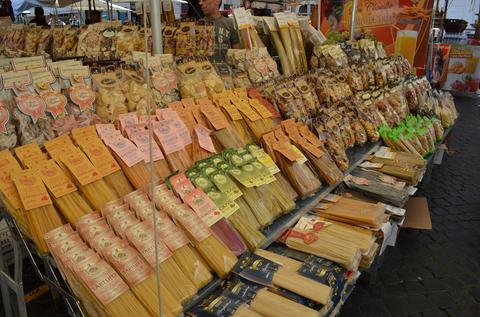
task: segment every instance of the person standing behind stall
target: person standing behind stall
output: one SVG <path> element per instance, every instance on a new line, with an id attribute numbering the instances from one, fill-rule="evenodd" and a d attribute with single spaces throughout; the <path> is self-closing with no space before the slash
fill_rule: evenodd
<path id="1" fill-rule="evenodd" d="M 35 17 L 28 23 L 34 23 L 38 26 L 48 26 L 47 20 L 46 19 L 44 15 L 44 11 L 43 8 L 39 7 L 35 7 L 34 11 Z"/>
<path id="2" fill-rule="evenodd" d="M 228 49 L 232 48 L 236 49 L 240 48 L 240 43 L 238 34 L 236 28 L 235 30 L 233 19 L 222 16 L 220 12 L 221 0 L 199 0 L 200 8 L 205 16 L 204 21 L 213 22 L 215 27 L 215 52 L 213 58 L 215 60 L 224 60 Z"/>

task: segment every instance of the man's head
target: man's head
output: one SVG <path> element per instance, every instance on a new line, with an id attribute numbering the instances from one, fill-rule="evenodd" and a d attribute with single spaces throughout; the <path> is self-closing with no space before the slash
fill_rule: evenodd
<path id="1" fill-rule="evenodd" d="M 204 15 L 208 18 L 217 18 L 221 15 L 219 11 L 222 1 L 220 0 L 199 0 L 199 3 L 202 11 Z"/>
<path id="2" fill-rule="evenodd" d="M 35 6 L 34 13 L 36 17 L 40 17 L 44 16 L 44 11 L 42 7 L 36 7 Z"/>

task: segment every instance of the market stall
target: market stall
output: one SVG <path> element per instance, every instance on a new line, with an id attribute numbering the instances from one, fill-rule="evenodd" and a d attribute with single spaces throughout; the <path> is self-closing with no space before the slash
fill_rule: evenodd
<path id="1" fill-rule="evenodd" d="M 70 314 L 77 316 L 178 316 L 221 316 L 226 308 L 235 316 L 336 316 L 363 271 L 375 275 L 387 245 L 393 245 L 405 215 L 405 204 L 415 191 L 428 167 L 428 159 L 434 155 L 458 117 L 451 94 L 433 89 L 425 77 L 413 75 L 409 58 L 388 54 L 381 42 L 369 37 L 350 42 L 348 36 L 327 42 L 306 19 L 286 11 L 258 18 L 243 8 L 234 9 L 233 17 L 242 47 L 227 50 L 224 60 L 212 59 L 216 49 L 215 24 L 207 21 L 174 20 L 164 4 L 163 21 L 152 13 L 152 28 L 108 22 L 79 27 L 44 28 L 16 25 L 0 30 L 1 71 L 0 110 L 0 188 L 3 215 L 13 233 L 15 250 L 23 249 L 38 269 L 37 257 L 48 270 L 38 270 L 38 276 L 65 299 Z M 15 279 L 7 286 L 22 298 L 21 280 Z M 22 258 L 16 254 L 16 269 L 21 269 Z"/>

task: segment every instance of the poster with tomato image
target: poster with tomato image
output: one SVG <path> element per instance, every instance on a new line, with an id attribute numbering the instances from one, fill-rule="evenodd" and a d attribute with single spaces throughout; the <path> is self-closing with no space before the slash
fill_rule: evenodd
<path id="1" fill-rule="evenodd" d="M 356 15 L 355 31 L 363 31 L 371 33 L 380 41 L 384 43 L 386 51 L 390 54 L 395 53 L 401 54 L 407 58 L 413 66 L 417 68 L 417 73 L 422 74 L 424 70 L 427 56 L 427 47 L 432 11 L 434 0 L 358 0 Z M 341 32 L 350 30 L 350 23 L 353 0 L 323 0 L 322 7 L 321 31 L 325 34 L 331 31 Z"/>
<path id="2" fill-rule="evenodd" d="M 457 91 L 467 93 L 477 93 L 480 81 L 480 46 L 462 45 L 452 45 L 448 68 L 448 73 L 446 81 L 442 88 L 448 90 Z"/>

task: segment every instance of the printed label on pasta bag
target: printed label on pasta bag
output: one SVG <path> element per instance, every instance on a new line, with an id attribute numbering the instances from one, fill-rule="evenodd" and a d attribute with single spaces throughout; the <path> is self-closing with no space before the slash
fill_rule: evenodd
<path id="1" fill-rule="evenodd" d="M 33 158 L 42 157 L 43 154 L 40 149 L 37 143 L 30 143 L 25 145 L 15 148 L 15 154 L 20 161 L 22 162 L 25 160 Z"/>
<path id="2" fill-rule="evenodd" d="M 8 124 L 10 121 L 10 113 L 8 109 L 1 103 L 0 104 L 0 133 L 4 134 L 8 134 Z"/>
<path id="3" fill-rule="evenodd" d="M 81 185 L 84 186 L 89 184 L 102 178 L 101 174 L 98 171 L 82 152 L 78 151 L 73 151 L 75 152 L 66 153 L 61 157 L 62 161 L 67 167 Z"/>
<path id="4" fill-rule="evenodd" d="M 26 87 L 32 84 L 32 78 L 29 71 L 25 70 L 19 71 L 11 71 L 1 74 L 2 81 L 4 89 L 14 89 L 15 93 L 21 92 L 26 90 Z"/>
<path id="5" fill-rule="evenodd" d="M 81 112 L 88 110 L 93 110 L 93 106 L 95 99 L 95 95 L 91 87 L 83 84 L 78 84 L 70 87 L 69 91 L 69 95 L 72 102 L 79 106 Z"/>
<path id="6" fill-rule="evenodd" d="M 152 268 L 156 268 L 155 247 L 155 241 L 153 231 L 146 222 L 142 222 L 130 228 L 126 231 L 126 235 L 128 239 L 135 247 L 145 259 L 149 264 Z M 157 239 L 158 258 L 158 262 L 159 264 L 171 257 L 172 253 L 162 241 L 158 240 Z"/>
<path id="7" fill-rule="evenodd" d="M 32 120 L 35 125 L 39 119 L 46 120 L 45 112 L 47 107 L 45 101 L 38 95 L 29 94 L 25 94 L 15 98 L 17 105 L 18 109 L 24 114 L 29 116 Z"/>
<path id="8" fill-rule="evenodd" d="M 66 224 L 62 226 L 52 230 L 48 232 L 44 235 L 45 242 L 48 244 L 52 243 L 54 241 L 62 240 L 74 232 L 74 231 L 70 224 Z"/>
<path id="9" fill-rule="evenodd" d="M 98 138 L 98 142 L 93 142 L 83 145 L 82 149 L 88 157 L 94 166 L 100 173 L 104 177 L 109 175 L 120 170 L 120 167 L 111 154 L 102 142 Z"/>
<path id="10" fill-rule="evenodd" d="M 192 143 L 191 134 L 190 136 L 190 131 L 186 125 L 178 118 L 172 121 L 173 126 L 176 130 L 176 134 L 178 135 L 184 146 L 186 146 Z"/>
<path id="11" fill-rule="evenodd" d="M 37 165 L 35 169 L 39 171 L 42 180 L 55 198 L 59 198 L 77 190 L 76 186 L 73 183 L 64 173 L 56 163 L 54 160 L 47 160 L 42 162 L 42 164 Z"/>
<path id="12" fill-rule="evenodd" d="M 219 295 L 215 294 L 215 298 L 207 304 L 202 304 L 193 308 L 191 312 L 192 312 L 194 316 L 201 317 L 208 317 L 212 316 L 221 317 L 228 317 L 233 316 L 240 306 L 245 305 L 244 300 L 239 298 L 236 296 L 227 292 L 223 292 L 223 293 Z"/>
<path id="13" fill-rule="evenodd" d="M 80 233 L 83 239 L 88 242 L 92 240 L 95 237 L 103 233 L 104 232 L 111 230 L 110 228 L 103 219 L 99 219 L 98 221 L 89 226 L 86 226 Z"/>
<path id="14" fill-rule="evenodd" d="M 184 228 L 188 231 L 194 240 L 198 243 L 209 237 L 212 233 L 209 228 L 197 214 L 186 205 L 181 205 L 176 208 L 172 208 L 167 210 L 177 221 L 181 223 Z"/>
<path id="15" fill-rule="evenodd" d="M 135 125 L 139 123 L 137 114 L 135 113 L 127 113 L 123 114 L 118 115 L 118 119 L 120 123 L 120 127 L 122 131 L 126 131 L 125 130 L 126 127 Z"/>
<path id="16" fill-rule="evenodd" d="M 33 57 L 12 58 L 12 62 L 13 68 L 17 71 L 24 70 L 28 70 L 34 68 L 46 67 L 45 58 L 42 56 L 35 56 Z"/>
<path id="17" fill-rule="evenodd" d="M 112 230 L 108 230 L 96 236 L 89 241 L 90 246 L 98 253 L 103 256 L 103 251 L 104 249 L 109 247 L 118 241 L 122 241 L 122 239 L 115 235 L 113 231 Z"/>
<path id="18" fill-rule="evenodd" d="M 153 274 L 152 270 L 135 250 L 126 243 L 126 242 L 118 240 L 119 241 L 105 249 L 103 253 L 108 260 L 117 270 L 124 279 L 127 280 L 129 286 L 134 287 L 146 279 Z"/>
<path id="19" fill-rule="evenodd" d="M 43 93 L 41 96 L 43 99 L 46 105 L 46 111 L 50 113 L 53 117 L 55 119 L 59 119 L 57 118 L 64 115 L 66 111 L 67 99 L 64 95 L 59 92 L 53 91 L 48 91 L 50 92 Z"/>
<path id="20" fill-rule="evenodd" d="M 118 137 L 108 143 L 108 144 L 113 151 L 117 154 L 128 167 L 130 167 L 143 161 L 143 155 L 135 145 L 129 140 L 122 137 Z"/>
<path id="21" fill-rule="evenodd" d="M 211 153 L 216 153 L 216 151 L 212 140 L 210 135 L 211 131 L 203 126 L 197 124 L 194 129 L 196 136 L 197 136 L 200 147 L 210 152 Z"/>
<path id="22" fill-rule="evenodd" d="M 124 238 L 126 237 L 126 231 L 131 227 L 139 223 L 140 221 L 135 217 L 133 213 L 124 213 L 116 212 L 118 213 L 113 213 L 111 218 L 110 225 L 113 227 L 116 234 Z M 116 215 L 118 217 L 112 217 Z"/>
<path id="23" fill-rule="evenodd" d="M 276 263 L 250 252 L 246 252 L 240 259 L 234 270 L 237 274 L 246 279 L 259 284 L 267 286 L 273 286 L 273 277 L 276 272 L 280 266 Z"/>
<path id="24" fill-rule="evenodd" d="M 104 139 L 107 135 L 109 135 L 113 134 L 116 130 L 114 125 L 112 124 L 96 124 L 95 127 L 97 132 L 100 137 L 100 138 Z"/>
<path id="25" fill-rule="evenodd" d="M 234 201 L 228 198 L 227 195 L 217 191 L 210 191 L 209 193 L 208 191 L 208 196 L 215 204 L 220 210 L 223 216 L 223 217 L 228 218 L 233 215 L 236 211 L 240 209 L 240 206 Z"/>
<path id="26" fill-rule="evenodd" d="M 183 198 L 185 202 L 189 205 L 206 224 L 210 227 L 223 218 L 222 214 L 219 209 L 214 203 L 200 188 L 196 188 L 189 193 Z"/>
<path id="27" fill-rule="evenodd" d="M 201 111 L 216 130 L 220 130 L 228 127 L 228 122 L 222 112 L 217 108 L 213 105 L 205 105 L 201 106 Z"/>
<path id="28" fill-rule="evenodd" d="M 177 133 L 177 129 L 173 125 L 172 120 L 161 120 L 163 121 L 156 122 L 153 128 L 154 133 L 160 142 L 164 151 L 166 155 L 182 150 L 184 146 L 183 140 L 181 139 Z"/>
<path id="29" fill-rule="evenodd" d="M 21 168 L 18 162 L 14 157 L 10 151 L 11 150 L 6 149 L 2 151 L 0 151 L 0 169 L 6 168 L 7 167 L 11 167 L 19 169 L 21 169 Z"/>
<path id="30" fill-rule="evenodd" d="M 273 117 L 272 116 L 272 114 L 263 104 L 262 105 L 258 99 L 249 99 L 249 104 L 258 112 L 261 117 L 265 119 Z"/>
<path id="31" fill-rule="evenodd" d="M 172 222 L 166 213 L 162 212 L 158 212 L 156 220 L 157 233 L 160 237 L 163 242 L 165 243 L 169 250 L 173 252 L 178 249 L 188 244 L 189 241 L 185 233 Z M 150 217 L 146 222 L 153 225 L 153 217 Z"/>
<path id="32" fill-rule="evenodd" d="M 33 170 L 23 170 L 12 173 L 12 177 L 25 210 L 30 210 L 36 208 L 53 204 L 43 183 L 39 175 Z"/>
<path id="33" fill-rule="evenodd" d="M 18 172 L 21 170 L 20 167 L 9 166 L 1 169 L 0 172 L 0 190 L 5 198 L 11 204 L 14 209 L 18 209 L 21 208 L 21 200 L 12 178 L 10 174 Z"/>
<path id="34" fill-rule="evenodd" d="M 134 132 L 132 132 L 130 138 L 135 144 L 138 148 L 142 154 L 145 162 L 150 164 L 150 149 L 152 150 L 152 159 L 154 162 L 165 159 L 165 158 L 160 148 L 156 142 L 152 140 L 150 148 L 149 133 L 147 130 L 141 130 Z"/>
<path id="35" fill-rule="evenodd" d="M 216 187 L 230 199 L 235 200 L 243 195 L 243 194 L 236 184 L 227 176 L 221 173 L 215 173 L 211 178 L 214 183 L 215 183 Z"/>
<path id="36" fill-rule="evenodd" d="M 78 275 L 99 301 L 105 306 L 107 305 L 129 290 L 128 286 L 112 267 L 108 265 L 105 261 L 98 259 L 95 261 L 91 261 L 87 259 L 77 264 L 77 269 L 76 271 Z"/>
<path id="37" fill-rule="evenodd" d="M 191 181 L 187 178 L 183 172 L 181 172 L 176 175 L 172 176 L 170 179 L 171 184 L 173 187 L 176 193 L 183 199 L 189 193 L 195 189 Z"/>

